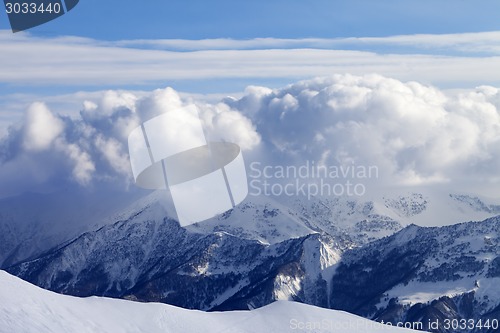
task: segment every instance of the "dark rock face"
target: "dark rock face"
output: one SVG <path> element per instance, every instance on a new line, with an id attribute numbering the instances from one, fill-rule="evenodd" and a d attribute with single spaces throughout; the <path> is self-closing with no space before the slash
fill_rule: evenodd
<path id="1" fill-rule="evenodd" d="M 333 278 L 329 302 L 333 308 L 347 311 L 379 321 L 390 322 L 423 323 L 423 329 L 434 332 L 499 332 L 498 328 L 475 328 L 468 327 L 464 329 L 447 327 L 446 322 L 461 320 L 485 321 L 494 319 L 499 320 L 498 313 L 499 300 L 498 295 L 492 298 L 484 294 L 497 286 L 499 281 L 491 279 L 499 276 L 499 266 L 500 240 L 499 236 L 500 218 L 493 218 L 482 222 L 466 223 L 440 228 L 422 228 L 415 226 L 410 226 L 392 236 L 374 242 L 363 247 L 345 252 Z M 425 291 L 425 287 L 431 290 L 442 290 L 446 293 L 437 297 L 433 296 L 425 303 L 398 298 Z M 430 324 L 438 322 L 438 326 Z"/>
<path id="2" fill-rule="evenodd" d="M 207 233 L 180 228 L 176 221 L 166 218 L 158 218 L 154 207 L 146 207 L 129 218 L 84 234 L 69 242 L 53 249 L 41 257 L 8 267 L 9 272 L 40 286 L 57 292 L 79 296 L 97 295 L 143 301 L 156 301 L 192 309 L 212 311 L 258 308 L 279 299 L 287 299 L 351 312 L 374 320 L 395 323 L 422 323 L 422 329 L 434 332 L 499 332 L 498 328 L 478 328 L 462 330 L 446 327 L 446 321 L 469 319 L 476 321 L 498 320 L 500 313 L 500 293 L 490 292 L 500 284 L 500 218 L 494 218 L 481 222 L 472 222 L 438 228 L 423 228 L 412 225 L 387 237 L 365 244 L 367 237 L 357 244 L 343 232 L 337 234 L 321 232 L 279 241 L 269 244 L 253 239 L 244 233 L 229 233 L 221 228 Z M 393 221 L 374 216 L 372 220 L 362 220 L 355 226 L 361 234 L 372 235 L 380 231 L 398 229 Z M 270 208 L 263 211 L 265 217 L 261 222 L 281 218 L 283 213 L 279 210 Z M 429 294 L 422 299 L 415 297 L 416 293 Z"/>
<path id="3" fill-rule="evenodd" d="M 104 227 L 94 232 L 87 233 L 39 258 L 9 267 L 9 272 L 44 288 L 61 293 L 79 296 L 89 296 L 93 295 L 161 302 L 192 309 L 213 310 L 247 309 L 264 306 L 277 299 L 276 291 L 287 286 L 289 280 L 299 284 L 289 292 L 291 299 L 327 307 L 326 281 L 315 272 L 309 271 L 308 267 L 319 267 L 322 257 L 310 251 L 311 244 L 315 246 L 314 251 L 321 252 L 325 245 L 342 248 L 343 243 L 327 235 L 312 234 L 270 245 L 221 232 L 206 234 L 191 233 L 182 228 L 173 220 L 156 221 L 147 219 L 147 212 L 140 212 L 128 220 Z"/>

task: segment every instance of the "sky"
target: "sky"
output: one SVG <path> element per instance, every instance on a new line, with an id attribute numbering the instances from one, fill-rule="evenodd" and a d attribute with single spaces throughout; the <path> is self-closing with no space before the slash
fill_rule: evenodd
<path id="1" fill-rule="evenodd" d="M 465 64 L 466 73 L 461 76 L 436 73 L 434 65 L 421 67 L 425 73 L 419 74 L 422 63 L 428 64 L 440 57 L 452 57 L 456 67 L 441 58 L 436 62 L 446 63 L 449 71 L 455 71 L 472 57 L 488 57 L 482 67 L 499 66 L 491 57 L 500 54 L 499 36 L 480 37 L 473 35 L 463 38 L 462 34 L 500 31 L 500 2 L 492 0 L 482 1 L 480 5 L 469 1 L 441 1 L 379 0 L 338 1 L 324 0 L 302 1 L 277 0 L 273 1 L 179 1 L 147 0 L 137 4 L 129 0 L 115 1 L 81 0 L 73 10 L 57 19 L 23 33 L 12 34 L 9 30 L 7 15 L 3 11 L 0 15 L 0 41 L 3 51 L 0 57 L 0 94 L 26 93 L 44 95 L 86 90 L 113 89 L 149 89 L 170 86 L 182 91 L 206 93 L 237 92 L 250 85 L 282 86 L 294 80 L 343 72 L 360 74 L 374 72 L 405 80 L 414 79 L 445 87 L 469 87 L 486 83 L 498 83 L 498 77 L 477 74 L 486 70 Z M 495 46 L 494 50 L 477 47 L 482 46 Z M 281 61 L 289 58 L 289 62 L 279 66 Z M 466 44 L 469 49 L 460 48 L 460 43 Z M 76 68 L 85 73 L 75 73 Z"/>
<path id="2" fill-rule="evenodd" d="M 128 0 L 120 1 L 81 0 L 75 10 L 55 21 L 32 30 L 36 35 L 48 37 L 62 35 L 82 36 L 102 40 L 141 39 L 195 39 L 218 38 L 250 39 L 261 37 L 288 38 L 305 38 L 310 37 L 323 38 L 388 36 L 392 35 L 432 33 L 436 34 L 487 31 L 498 30 L 499 24 L 498 15 L 500 4 L 494 0 L 486 0 L 479 3 L 462 0 L 423 0 L 419 1 L 403 0 L 357 0 L 353 1 L 321 0 L 302 1 L 294 0 L 215 1 L 199 0 L 186 1 L 178 0 L 148 0 L 137 2 Z M 8 28 L 6 15 L 2 13 L 0 28 Z"/>
<path id="3" fill-rule="evenodd" d="M 5 12 L 0 13 L 0 96 L 15 94 L 53 95 L 81 90 L 124 89 L 149 90 L 159 87 L 172 86 L 178 90 L 199 93 L 232 93 L 243 90 L 247 85 L 283 86 L 295 80 L 339 73 L 378 73 L 404 80 L 414 79 L 447 88 L 468 87 L 499 81 L 489 68 L 496 67 L 500 50 L 498 33 L 486 38 L 484 33 L 500 31 L 500 2 L 492 0 L 482 1 L 480 5 L 469 1 L 437 1 L 383 0 L 335 1 L 325 0 L 303 1 L 213 1 L 145 0 L 139 5 L 128 0 L 116 1 L 82 0 L 73 10 L 57 19 L 23 33 L 11 34 Z M 469 58 L 482 58 L 471 66 Z M 482 33 L 462 38 L 463 33 Z M 434 69 L 444 65 L 443 72 Z"/>
<path id="4" fill-rule="evenodd" d="M 385 183 L 414 184 L 457 184 L 463 189 L 475 181 L 492 193 L 500 181 L 497 171 L 500 166 L 500 99 L 498 89 L 500 85 L 500 3 L 496 1 L 418 1 L 172 1 L 145 0 L 141 2 L 82 0 L 72 11 L 53 21 L 25 32 L 13 34 L 9 29 L 6 14 L 0 15 L 0 198 L 26 191 L 42 191 L 67 186 L 86 187 L 121 179 L 120 186 L 130 187 L 130 177 L 126 141 L 128 132 L 145 115 L 192 103 L 199 105 L 208 127 L 224 129 L 229 141 L 238 143 L 251 155 L 264 159 L 279 158 L 297 164 L 296 156 L 332 164 L 355 160 L 359 164 L 383 166 L 382 178 Z M 265 149 L 270 155 L 260 155 Z"/>

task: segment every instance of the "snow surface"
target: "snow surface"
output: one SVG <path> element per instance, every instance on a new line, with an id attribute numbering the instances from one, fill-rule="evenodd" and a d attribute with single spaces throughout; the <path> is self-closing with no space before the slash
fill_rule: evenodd
<path id="1" fill-rule="evenodd" d="M 139 303 L 129 301 L 96 297 L 80 298 L 57 294 L 37 287 L 10 275 L 0 270 L 0 333 L 69 333 L 73 332 L 84 333 L 124 332 L 131 333 L 137 332 L 160 333 L 181 332 L 185 333 L 196 332 L 238 333 L 242 332 L 336 332 L 340 333 L 355 332 L 413 332 L 406 329 L 382 325 L 344 312 L 329 310 L 292 302 L 280 301 L 259 309 L 251 311 L 217 312 L 206 312 L 184 309 L 157 303 Z"/>
<path id="2" fill-rule="evenodd" d="M 477 290 L 474 286 L 474 279 L 470 278 L 468 279 L 462 279 L 455 281 L 423 282 L 415 282 L 405 285 L 401 284 L 392 289 L 388 293 L 388 299 L 398 297 L 400 303 L 413 305 L 417 303 L 427 303 L 444 296 L 454 297 L 473 290 Z"/>
<path id="3" fill-rule="evenodd" d="M 452 192 L 446 189 L 432 188 L 433 187 L 425 188 L 411 187 L 413 188 L 396 188 L 384 191 L 382 201 L 379 194 L 371 199 L 376 203 L 375 206 L 380 208 L 382 204 L 389 210 L 387 211 L 380 210 L 380 214 L 386 215 L 401 223 L 403 225 L 415 224 L 421 226 L 428 227 L 452 225 L 463 222 L 474 221 L 480 221 L 500 214 L 498 203 L 500 198 L 489 198 L 470 193 Z"/>

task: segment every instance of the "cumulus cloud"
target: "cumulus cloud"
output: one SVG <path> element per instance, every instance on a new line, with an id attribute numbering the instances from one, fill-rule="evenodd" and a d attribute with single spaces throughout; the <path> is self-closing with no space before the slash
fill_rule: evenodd
<path id="1" fill-rule="evenodd" d="M 243 148 L 247 163 L 255 161 L 278 165 L 302 165 L 307 161 L 326 166 L 347 166 L 352 165 L 377 166 L 380 178 L 373 180 L 373 186 L 416 185 L 462 186 L 464 190 L 471 184 L 476 184 L 479 191 L 486 188 L 495 189 L 500 181 L 500 93 L 496 87 L 482 86 L 475 89 L 458 91 L 445 91 L 413 81 L 405 82 L 377 75 L 338 75 L 297 82 L 283 88 L 249 87 L 240 98 L 225 98 L 218 102 L 209 103 L 194 96 L 182 97 L 172 88 L 161 89 L 140 95 L 125 91 L 108 91 L 99 98 L 86 100 L 79 114 L 72 117 L 55 114 L 44 104 L 36 103 L 27 109 L 24 123 L 10 128 L 8 134 L 0 142 L 0 197 L 23 191 L 57 188 L 63 186 L 116 186 L 127 189 L 132 182 L 127 143 L 129 133 L 143 122 L 158 115 L 173 113 L 171 119 L 190 123 L 201 119 L 208 140 L 236 142 Z M 178 109 L 188 105 L 194 106 L 198 115 L 183 113 Z M 174 133 L 176 122 L 171 122 L 164 127 Z"/>
<path id="2" fill-rule="evenodd" d="M 0 30 L 0 42 L 3 47 L 0 57 L 0 82 L 10 84 L 23 84 L 36 82 L 43 85 L 88 86 L 157 84 L 166 80 L 203 80 L 220 85 L 224 79 L 227 89 L 235 82 L 226 82 L 231 79 L 275 80 L 280 81 L 338 73 L 348 73 L 362 75 L 368 73 L 378 73 L 403 80 L 417 80 L 443 85 L 460 85 L 470 87 L 479 82 L 493 84 L 499 83 L 497 72 L 490 69 L 500 67 L 498 32 L 469 34 L 396 36 L 381 38 L 306 39 L 286 40 L 281 39 L 231 40 L 161 40 L 112 42 L 72 37 L 36 38 L 26 33 L 14 34 Z M 37 49 L 37 57 L 32 56 L 32 49 Z M 23 70 L 19 71 L 19 63 L 23 63 Z"/>
<path id="3" fill-rule="evenodd" d="M 63 131 L 63 122 L 52 114 L 50 110 L 42 103 L 33 103 L 26 112 L 26 117 L 24 129 L 24 136 L 23 145 L 28 150 L 46 150 L 52 143 Z"/>
<path id="4" fill-rule="evenodd" d="M 93 174 L 95 170 L 95 166 L 88 152 L 84 151 L 77 145 L 73 143 L 68 144 L 64 142 L 60 142 L 58 148 L 70 159 L 72 166 L 72 171 L 71 173 L 75 181 L 82 185 L 87 185 L 91 180 Z"/>
<path id="5" fill-rule="evenodd" d="M 218 103 L 215 105 L 210 105 L 204 104 L 200 106 L 200 112 L 199 114 L 203 122 L 208 141 L 224 141 L 237 143 L 243 150 L 251 150 L 259 144 L 261 139 L 250 119 L 237 110 L 230 108 L 226 103 Z"/>
<path id="6" fill-rule="evenodd" d="M 46 104 L 35 102 L 27 109 L 22 123 L 10 127 L 6 136 L 0 140 L 0 181 L 3 185 L 0 189 L 0 197 L 22 193 L 26 191 L 49 191 L 60 188 L 75 187 L 117 187 L 126 190 L 132 181 L 132 175 L 128 152 L 127 141 L 129 133 L 143 122 L 162 114 L 168 114 L 171 121 L 160 129 L 174 136 L 173 140 L 183 137 L 185 141 L 191 140 L 188 133 L 178 131 L 180 123 L 189 124 L 203 124 L 212 140 L 236 142 L 245 150 L 250 150 L 259 144 L 260 137 L 249 119 L 236 110 L 223 103 L 211 104 L 191 98 L 183 98 L 170 87 L 139 95 L 125 91 L 107 91 L 99 98 L 85 101 L 79 113 L 75 113 L 71 116 L 55 114 Z M 194 113 L 185 112 L 183 107 L 190 105 Z"/>
<path id="7" fill-rule="evenodd" d="M 253 88 L 241 100 L 228 102 L 247 114 L 251 114 L 264 143 L 274 159 L 274 163 L 304 163 L 307 159 L 321 165 L 376 165 L 380 171 L 379 185 L 426 185 L 435 184 L 462 185 L 468 182 L 498 182 L 500 153 L 500 116 L 499 89 L 492 87 L 480 87 L 474 90 L 452 93 L 415 82 L 403 82 L 377 75 L 358 76 L 348 75 L 339 75 L 331 77 L 302 81 L 283 88 L 274 90 Z"/>

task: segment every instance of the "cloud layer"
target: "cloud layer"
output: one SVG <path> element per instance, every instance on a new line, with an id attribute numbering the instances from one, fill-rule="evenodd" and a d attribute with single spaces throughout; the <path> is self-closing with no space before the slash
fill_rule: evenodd
<path id="1" fill-rule="evenodd" d="M 314 49 L 344 49 L 348 48 L 369 49 L 377 46 L 395 50 L 399 47 L 409 47 L 414 50 L 439 50 L 446 53 L 457 52 L 472 55 L 488 54 L 495 55 L 500 55 L 500 32 L 495 30 L 490 32 L 464 33 L 431 35 L 433 34 L 399 35 L 384 37 L 354 37 L 329 39 L 323 38 L 285 39 L 275 38 L 258 38 L 246 40 L 224 39 L 226 38 L 198 40 L 169 39 L 159 40 L 126 40 L 114 42 L 113 45 L 121 47 L 147 48 L 175 51 L 225 50 L 236 49 L 240 50 L 265 49 L 297 49 L 301 48 Z"/>
<path id="2" fill-rule="evenodd" d="M 154 91 L 143 97 L 139 97 L 129 92 L 108 91 L 101 98 L 94 101 L 85 101 L 83 107 L 78 116 L 72 117 L 55 114 L 43 103 L 35 102 L 26 110 L 26 114 L 22 123 L 10 127 L 8 133 L 0 142 L 0 198 L 29 191 L 50 191 L 56 189 L 71 187 L 116 187 L 126 190 L 132 181 L 127 142 L 129 133 L 143 122 L 165 112 L 174 112 L 174 118 L 180 121 L 192 121 L 192 115 L 177 111 L 183 106 L 194 103 L 198 109 L 210 140 L 225 140 L 238 143 L 245 150 L 254 148 L 260 141 L 260 137 L 256 132 L 250 120 L 237 111 L 230 108 L 225 104 L 208 104 L 190 99 L 182 99 L 171 87 Z M 173 132 L 178 124 L 167 124 L 163 130 Z"/>
<path id="3" fill-rule="evenodd" d="M 469 34 L 397 36 L 382 38 L 310 39 L 258 39 L 243 41 L 222 39 L 193 41 L 185 40 L 140 40 L 109 42 L 72 37 L 46 38 L 36 38 L 24 33 L 14 35 L 0 30 L 0 41 L 2 48 L 0 55 L 0 83 L 7 84 L 93 86 L 114 85 L 125 86 L 147 84 L 177 80 L 278 79 L 294 80 L 323 75 L 348 73 L 362 75 L 369 73 L 377 73 L 402 80 L 416 80 L 444 86 L 459 85 L 469 87 L 481 83 L 495 84 L 500 82 L 497 72 L 491 69 L 500 67 L 500 46 L 497 32 Z"/>
<path id="4" fill-rule="evenodd" d="M 241 100 L 233 102 L 236 107 L 246 114 L 251 114 L 268 150 L 273 150 L 296 161 L 307 159 L 326 165 L 377 165 L 380 171 L 379 186 L 390 185 L 420 185 L 443 184 L 460 187 L 464 190 L 472 184 L 490 187 L 497 186 L 500 179 L 500 95 L 498 88 L 483 86 L 472 90 L 454 94 L 415 82 L 404 82 L 376 75 L 360 76 L 339 75 L 327 78 L 320 78 L 296 83 L 281 89 L 252 88 Z"/>
<path id="5" fill-rule="evenodd" d="M 8 134 L 0 143 L 0 197 L 28 191 L 48 190 L 65 186 L 87 187 L 98 186 L 117 186 L 126 189 L 132 182 L 128 157 L 127 138 L 130 131 L 144 121 L 165 112 L 176 112 L 179 107 L 195 103 L 208 135 L 212 140 L 225 140 L 238 143 L 244 150 L 247 162 L 260 161 L 277 165 L 290 164 L 299 165 L 311 160 L 320 165 L 376 165 L 381 172 L 375 186 L 404 185 L 426 185 L 450 186 L 466 190 L 474 183 L 476 191 L 497 189 L 500 179 L 500 93 L 497 88 L 486 86 L 454 93 L 415 82 L 405 82 L 377 75 L 356 76 L 352 75 L 338 75 L 298 82 L 282 88 L 248 87 L 241 98 L 226 98 L 217 103 L 207 103 L 195 97 L 182 97 L 170 87 L 139 95 L 123 91 L 109 91 L 99 98 L 85 102 L 78 116 L 71 117 L 55 114 L 46 104 L 34 103 L 28 108 L 23 123 L 10 128 Z"/>

